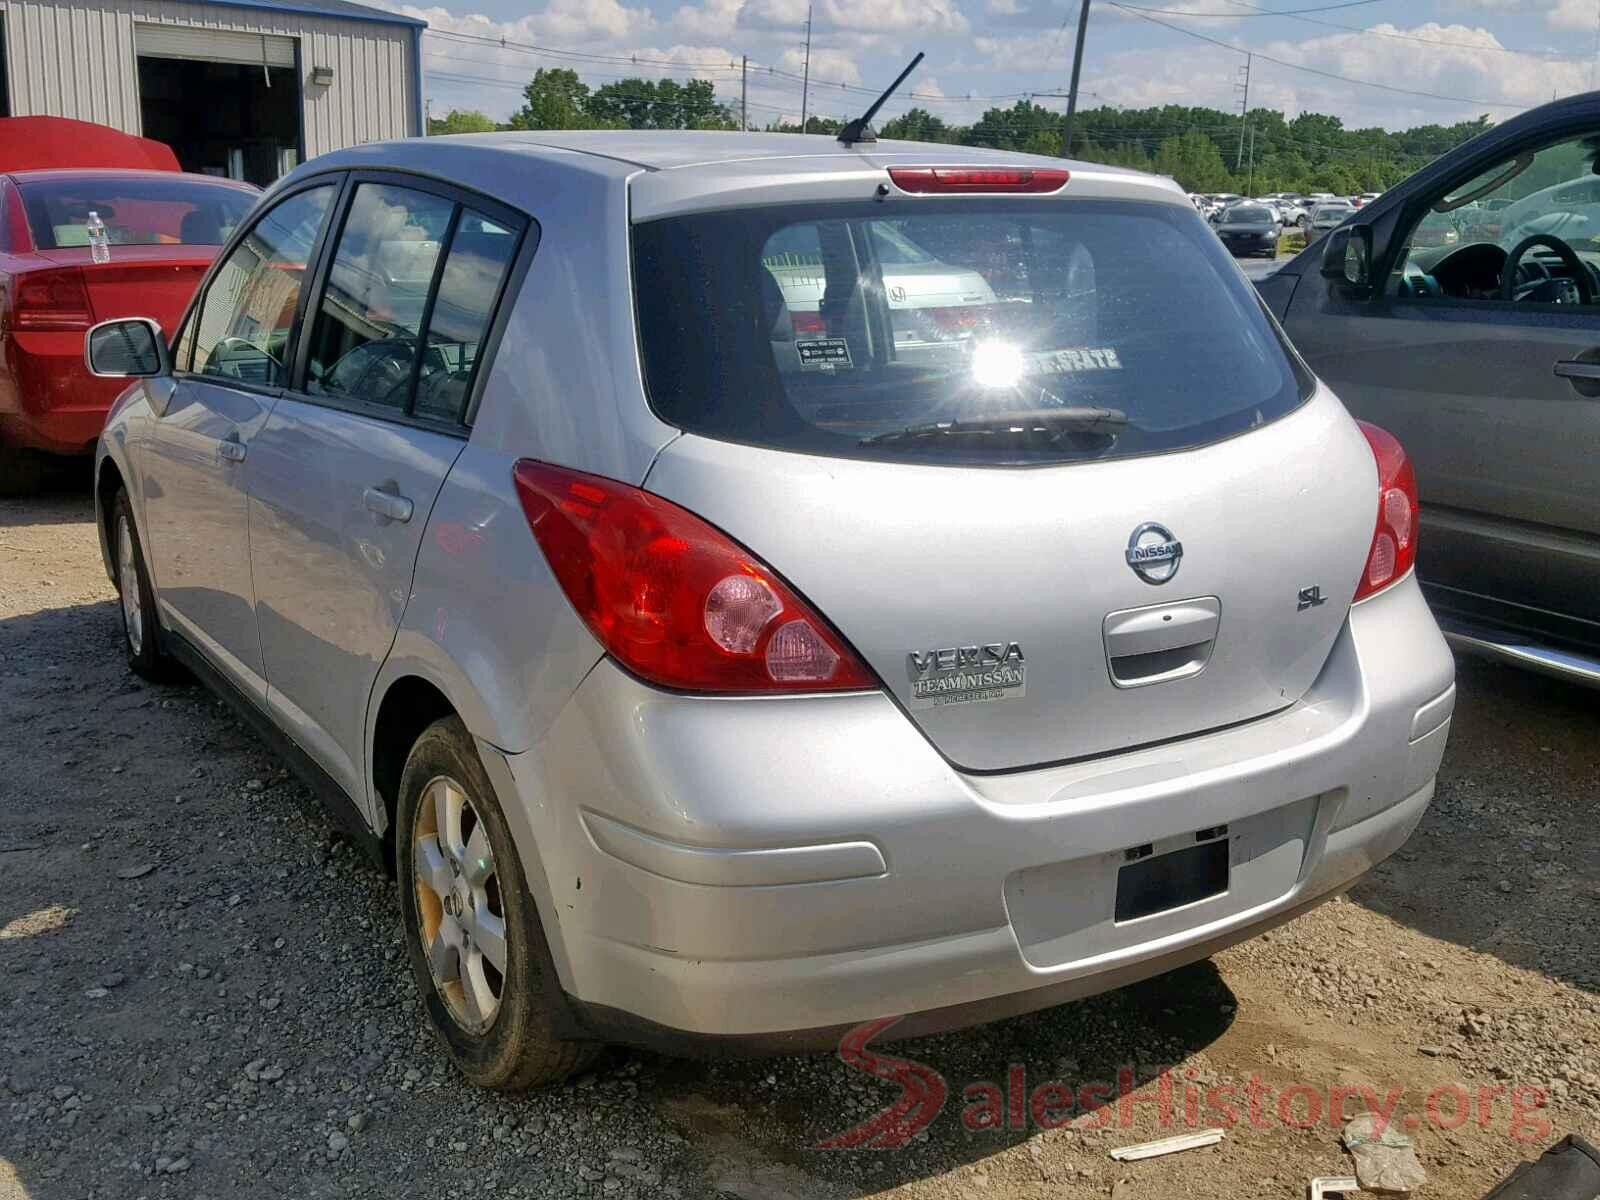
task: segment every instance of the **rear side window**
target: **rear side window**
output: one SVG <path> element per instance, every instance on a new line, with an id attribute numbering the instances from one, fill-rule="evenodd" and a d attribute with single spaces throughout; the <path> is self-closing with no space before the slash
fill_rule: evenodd
<path id="1" fill-rule="evenodd" d="M 1008 464 L 1104 459 L 1194 447 L 1286 414 L 1309 394 L 1310 382 L 1204 220 L 1186 206 L 1130 201 L 964 199 L 752 209 L 659 219 L 634 228 L 634 269 L 644 375 L 651 403 L 663 420 L 707 436 L 802 452 L 875 459 Z"/>
<path id="2" fill-rule="evenodd" d="M 309 394 L 450 422 L 461 420 L 499 292 L 516 254 L 521 231 L 437 194 L 387 184 L 361 183 L 355 191 L 312 328 L 305 386 Z"/>
<path id="3" fill-rule="evenodd" d="M 89 246 L 88 227 L 91 211 L 100 217 L 111 245 L 221 245 L 252 207 L 257 194 L 238 187 L 175 174 L 168 178 L 83 175 L 21 183 L 18 188 L 35 248 L 42 250 Z"/>

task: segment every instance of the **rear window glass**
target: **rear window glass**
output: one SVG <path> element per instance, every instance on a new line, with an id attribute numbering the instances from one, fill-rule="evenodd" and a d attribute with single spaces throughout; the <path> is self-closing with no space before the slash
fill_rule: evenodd
<path id="1" fill-rule="evenodd" d="M 1309 394 L 1310 381 L 1217 238 L 1189 206 L 1085 199 L 1038 201 L 967 198 L 740 210 L 657 219 L 634 227 L 636 290 L 645 384 L 657 414 L 680 428 L 726 440 L 833 456 L 1001 464 L 1105 459 L 1188 448 L 1238 433 L 1292 410 Z"/>
<path id="2" fill-rule="evenodd" d="M 1225 214 L 1225 220 L 1241 223 L 1267 223 L 1272 222 L 1276 219 L 1265 207 L 1257 206 L 1241 206 L 1230 208 Z"/>
<path id="3" fill-rule="evenodd" d="M 18 186 L 34 246 L 41 250 L 89 246 L 88 221 L 92 211 L 103 221 L 111 245 L 221 245 L 254 204 L 256 193 L 241 188 L 173 175 L 172 179 L 104 176 L 87 176 L 22 183 Z"/>

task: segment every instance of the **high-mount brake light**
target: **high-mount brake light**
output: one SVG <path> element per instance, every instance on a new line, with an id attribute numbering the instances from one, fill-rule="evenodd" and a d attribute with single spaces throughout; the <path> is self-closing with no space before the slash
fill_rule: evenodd
<path id="1" fill-rule="evenodd" d="M 832 627 L 762 562 L 709 523 L 665 499 L 617 481 L 525 459 L 513 468 L 515 487 L 533 533 L 570 603 L 609 653 L 635 675 L 665 687 L 692 691 L 754 693 L 862 690 L 879 687 L 875 677 Z"/>
<path id="2" fill-rule="evenodd" d="M 888 169 L 890 178 L 901 191 L 919 194 L 1044 194 L 1056 192 L 1066 185 L 1070 177 L 1069 170 L 1054 168 L 1009 168 L 901 167 Z"/>
<path id="3" fill-rule="evenodd" d="M 1418 523 L 1418 494 L 1413 468 L 1400 442 L 1385 429 L 1363 421 L 1358 423 L 1374 453 L 1379 481 L 1376 527 L 1354 601 L 1363 600 L 1404 577 L 1414 566 Z"/>

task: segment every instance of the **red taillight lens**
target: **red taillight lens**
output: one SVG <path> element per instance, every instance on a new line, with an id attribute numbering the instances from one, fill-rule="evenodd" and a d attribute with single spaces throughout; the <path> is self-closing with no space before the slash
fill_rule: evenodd
<path id="1" fill-rule="evenodd" d="M 570 602 L 608 652 L 632 672 L 653 683 L 677 689 L 722 692 L 836 691 L 875 688 L 878 682 L 833 629 L 758 559 L 708 523 L 667 500 L 619 482 L 523 459 L 514 468 L 514 482 L 531 529 Z"/>
<path id="2" fill-rule="evenodd" d="M 890 178 L 900 190 L 911 193 L 980 194 L 1009 193 L 1036 194 L 1055 192 L 1064 187 L 1070 176 L 1068 170 L 1051 168 L 982 168 L 918 167 L 888 169 Z"/>
<path id="3" fill-rule="evenodd" d="M 77 267 L 29 271 L 13 277 L 11 303 L 4 320 L 8 328 L 23 330 L 69 330 L 86 329 L 92 324 L 92 311 L 81 271 Z"/>
<path id="4" fill-rule="evenodd" d="M 798 335 L 821 335 L 826 333 L 826 326 L 820 312 L 801 311 L 797 312 L 791 311 L 791 321 L 794 332 Z"/>
<path id="5" fill-rule="evenodd" d="M 1414 566 L 1418 520 L 1418 494 L 1412 465 L 1399 441 L 1384 429 L 1366 422 L 1358 422 L 1373 451 L 1378 471 L 1379 493 L 1376 527 L 1366 563 L 1354 600 L 1360 601 L 1401 579 Z"/>

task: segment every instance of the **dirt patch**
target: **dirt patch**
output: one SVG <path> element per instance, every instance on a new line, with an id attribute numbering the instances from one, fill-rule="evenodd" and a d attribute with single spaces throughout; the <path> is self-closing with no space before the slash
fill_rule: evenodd
<path id="1" fill-rule="evenodd" d="M 1345 899 L 1207 963 L 1111 995 L 992 1026 L 889 1048 L 938 1074 L 948 1093 L 941 1115 L 901 1148 L 819 1152 L 815 1144 L 880 1112 L 897 1090 L 827 1057 L 705 1064 L 617 1050 L 572 1085 L 516 1098 L 477 1094 L 454 1078 L 421 1019 L 401 950 L 392 881 L 366 865 L 283 766 L 202 689 L 142 685 L 122 665 L 114 597 L 101 567 L 87 498 L 69 493 L 0 507 L 0 872 L 0 1197 L 463 1195 L 639 1197 L 1170 1197 L 1302 1196 L 1309 1175 L 1347 1172 L 1338 1119 L 1372 1099 L 1408 1128 L 1430 1177 L 1422 1195 L 1476 1200 L 1518 1160 L 1570 1129 L 1600 1141 L 1600 712 L 1591 694 L 1482 664 L 1463 665 L 1459 712 L 1435 805 L 1409 847 Z M 1164 1159 L 1115 1165 L 1106 1150 L 1186 1129 L 1191 1096 L 1196 1125 L 1218 1124 L 1231 1103 L 1238 1118 L 1221 1144 Z M 1050 1083 L 1070 1089 L 1070 1106 L 1043 1104 L 1044 1130 L 1031 1102 Z M 1081 1089 L 1099 1082 L 1114 1093 L 1081 1102 Z M 1119 1076 L 1135 1091 L 1119 1106 Z"/>

